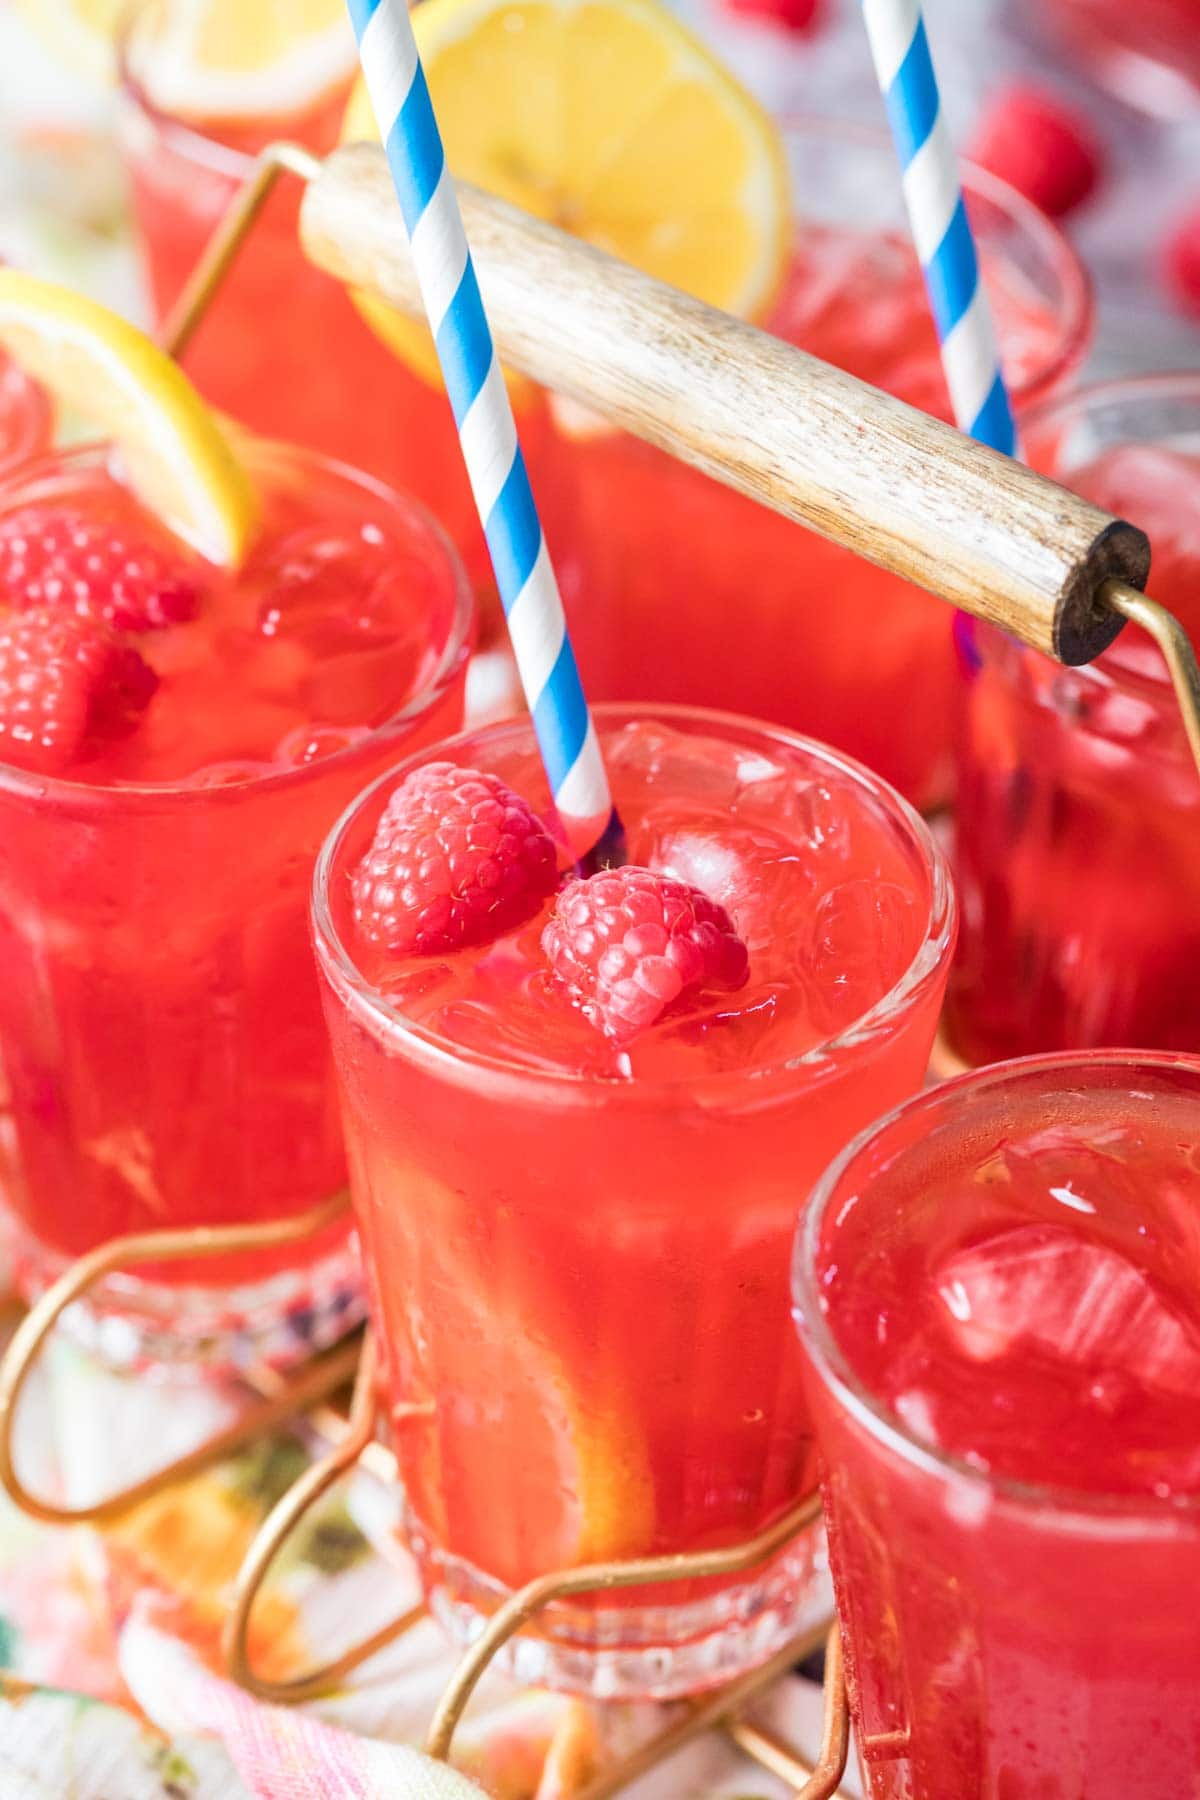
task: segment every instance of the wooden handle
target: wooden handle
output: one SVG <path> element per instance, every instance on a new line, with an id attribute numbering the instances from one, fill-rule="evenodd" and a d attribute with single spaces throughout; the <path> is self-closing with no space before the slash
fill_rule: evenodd
<path id="1" fill-rule="evenodd" d="M 738 320 L 725 315 L 466 184 L 458 184 L 463 216 L 499 351 L 505 363 L 752 497 L 1068 663 L 1088 662 L 1112 641 L 1124 621 L 1099 595 L 1110 576 L 1140 589 L 1149 569 L 1149 544 L 1141 531 L 900 401 Z M 376 146 L 352 145 L 335 152 L 308 187 L 301 211 L 301 238 L 310 259 L 351 285 L 368 290 L 419 316 L 420 297 L 385 159 Z M 803 582 L 803 545 L 797 542 L 797 583 Z"/>

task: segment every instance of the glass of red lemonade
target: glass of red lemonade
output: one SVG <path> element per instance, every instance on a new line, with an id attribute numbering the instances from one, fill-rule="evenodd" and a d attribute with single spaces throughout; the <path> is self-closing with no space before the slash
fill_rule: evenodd
<path id="1" fill-rule="evenodd" d="M 508 1591 L 559 1567 L 736 1545 L 779 1520 L 814 1488 L 812 1449 L 786 1292 L 795 1189 L 886 1104 L 916 1089 L 925 1071 L 953 936 L 954 904 L 942 855 L 921 820 L 877 777 L 820 745 L 748 720 L 683 708 L 601 707 L 596 716 L 631 861 L 624 869 L 573 882 L 550 847 L 519 913 L 448 942 L 446 908 L 416 950 L 388 939 L 431 871 L 472 853 L 445 784 L 502 782 L 524 842 L 550 801 L 527 720 L 481 728 L 410 761 L 356 802 L 325 845 L 315 879 L 315 933 L 341 1090 L 351 1178 L 406 1505 L 406 1530 L 436 1615 L 457 1637 L 471 1636 Z M 673 1694 L 703 1687 L 762 1660 L 812 1617 L 819 1538 L 811 1532 L 751 1575 L 614 1593 L 554 1608 L 509 1651 L 520 1677 L 601 1695 Z M 662 908 L 693 922 L 710 973 L 662 985 Z M 481 845 L 515 833 L 483 799 Z M 488 890 L 503 893 L 508 851 L 497 850 Z"/>
<path id="2" fill-rule="evenodd" d="M 992 1066 L 922 1094 L 868 1130 L 824 1174 L 800 1223 L 793 1279 L 809 1403 L 821 1446 L 829 1547 L 846 1653 L 850 1705 L 867 1800 L 1042 1800 L 1051 1795 L 1103 1800 L 1192 1791 L 1200 1733 L 1200 1615 L 1192 1601 L 1200 1571 L 1200 1060 L 1163 1053 L 1099 1051 Z"/>
<path id="3" fill-rule="evenodd" d="M 1139 628 L 1130 624 L 1095 664 L 1067 670 L 988 627 L 968 623 L 960 633 L 964 664 L 960 701 L 956 873 L 963 900 L 963 926 L 949 989 L 948 1031 L 955 1050 L 972 1063 L 1051 1049 L 1121 1044 L 1200 1050 L 1200 782 L 1162 655 Z M 1153 550 L 1149 591 L 1200 640 L 1200 372 L 1131 378 L 1079 389 L 1031 412 L 1023 426 L 1025 452 L 1034 466 L 1147 531 Z"/>
<path id="4" fill-rule="evenodd" d="M 31 1298 L 80 1254 L 116 1236 L 165 1228 L 267 1222 L 307 1211 L 345 1188 L 344 1151 L 305 918 L 312 865 L 322 837 L 356 791 L 404 753 L 459 726 L 474 607 L 454 549 L 420 507 L 382 484 L 309 453 L 258 442 L 244 449 L 260 502 L 259 533 L 235 574 L 203 562 L 140 506 L 104 447 L 82 448 L 28 462 L 0 486 L 0 1144 L 0 1191 L 14 1231 L 19 1288 Z M 215 1261 L 174 1263 L 112 1277 L 69 1316 L 93 1347 L 114 1363 L 287 1361 L 341 1334 L 358 1314 L 361 1280 L 346 1220 L 318 1239 Z"/>
<path id="5" fill-rule="evenodd" d="M 604 700 L 648 693 L 667 701 L 728 707 L 813 734 L 870 764 L 922 808 L 946 798 L 950 783 L 955 670 L 950 615 L 940 602 L 618 430 L 555 400 L 564 464 L 547 527 L 555 547 L 579 659 L 589 694 Z M 783 129 L 796 216 L 789 264 L 765 328 L 934 415 L 952 417 L 934 330 L 906 220 L 893 146 L 886 135 L 830 119 L 786 122 Z M 1003 182 L 968 165 L 964 185 L 1014 404 L 1021 410 L 1069 378 L 1087 347 L 1091 313 L 1087 276 L 1070 244 L 1042 213 Z"/>
<path id="6" fill-rule="evenodd" d="M 491 593 L 494 584 L 444 388 L 413 373 L 367 326 L 341 283 L 308 262 L 298 240 L 301 183 L 289 174 L 273 191 L 180 361 L 208 401 L 263 435 L 311 448 L 348 462 L 417 497 L 449 531 L 478 589 Z M 129 13 L 120 42 L 120 136 L 152 311 L 159 324 L 166 318 L 219 222 L 253 173 L 257 155 L 275 140 L 286 139 L 323 156 L 336 146 L 358 60 L 348 21 L 343 62 L 310 72 L 316 81 L 267 112 L 232 91 L 178 91 L 170 54 L 174 31 L 188 28 L 187 0 L 138 0 Z M 529 386 L 522 391 L 521 444 L 534 462 L 545 433 L 545 406 Z"/>

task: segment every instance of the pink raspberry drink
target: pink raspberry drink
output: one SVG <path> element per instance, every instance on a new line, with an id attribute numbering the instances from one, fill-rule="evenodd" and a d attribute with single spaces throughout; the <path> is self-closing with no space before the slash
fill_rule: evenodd
<path id="1" fill-rule="evenodd" d="M 1200 1574 L 1200 1304 L 1195 1272 L 1200 1210 L 1200 1060 L 1153 1053 L 1105 1051 L 1000 1064 L 921 1095 L 864 1134 L 824 1176 L 800 1225 L 794 1286 L 810 1401 L 821 1447 L 830 1553 L 847 1656 L 850 1702 L 868 1800 L 971 1796 L 996 1800 L 1184 1794 L 1194 1785 L 1200 1706 L 1195 1679 L 1200 1628 L 1190 1597 Z"/>
<path id="2" fill-rule="evenodd" d="M 117 1236 L 172 1227 L 265 1222 L 308 1211 L 344 1188 L 343 1152 L 305 920 L 308 881 L 320 838 L 354 792 L 407 750 L 459 724 L 472 609 L 461 566 L 438 530 L 411 502 L 351 471 L 277 445 L 245 449 L 260 501 L 259 532 L 235 574 L 207 564 L 142 509 L 101 449 L 79 450 L 29 465 L 0 489 L 0 960 L 0 1188 L 16 1234 L 21 1290 L 31 1297 L 80 1253 Z M 110 1280 L 79 1324 L 112 1361 L 287 1359 L 339 1334 L 359 1308 L 358 1272 L 345 1224 L 316 1241 L 205 1263 L 164 1264 Z"/>
<path id="3" fill-rule="evenodd" d="M 961 697 L 957 874 L 964 901 L 964 925 L 950 987 L 948 1021 L 954 1047 L 970 1061 L 986 1061 L 1028 1052 L 1119 1043 L 1188 1050 L 1200 1048 L 1200 784 L 1162 656 L 1144 634 L 1130 625 L 1094 666 L 1066 670 L 984 627 L 973 632 Z M 1167 374 L 1085 388 L 1032 414 L 1024 435 L 1032 463 L 1147 531 L 1154 549 L 1149 591 L 1178 616 L 1196 643 L 1200 633 L 1200 376 Z"/>
<path id="4" fill-rule="evenodd" d="M 922 824 L 878 779 L 820 746 L 744 720 L 683 709 L 599 709 L 598 721 L 630 863 L 583 879 L 569 873 L 544 824 L 550 798 L 527 721 L 483 728 L 386 777 L 347 814 L 324 850 L 316 880 L 316 941 L 342 1094 L 353 1192 L 384 1358 L 410 1536 L 436 1616 L 461 1636 L 508 1591 L 558 1566 L 735 1545 L 780 1519 L 812 1489 L 811 1448 L 787 1314 L 786 1269 L 796 1168 L 815 1169 L 891 1096 L 913 1091 L 924 1074 L 954 922 L 941 856 Z M 559 1607 L 511 1652 L 521 1676 L 596 1694 L 682 1693 L 752 1666 L 815 1614 L 811 1534 L 748 1577 L 614 1594 Z"/>
<path id="5" fill-rule="evenodd" d="M 603 700 L 648 693 L 673 702 L 728 707 L 810 733 L 863 760 L 921 807 L 945 799 L 950 783 L 955 670 L 950 617 L 942 603 L 598 420 L 584 420 L 555 403 L 566 440 L 547 531 L 558 556 L 574 639 L 588 693 Z M 785 127 L 796 215 L 788 267 L 764 328 L 928 412 L 949 420 L 951 412 L 921 273 L 909 239 L 892 146 L 883 136 L 813 119 Z M 967 171 L 966 188 L 1011 392 L 1019 408 L 1052 390 L 1070 374 L 1086 346 L 1091 318 L 1086 276 L 1065 239 L 1034 205 L 984 171 Z"/>

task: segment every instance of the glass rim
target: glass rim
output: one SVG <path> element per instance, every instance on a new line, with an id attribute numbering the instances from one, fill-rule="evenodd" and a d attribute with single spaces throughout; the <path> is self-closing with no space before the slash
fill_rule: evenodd
<path id="1" fill-rule="evenodd" d="M 1180 1068 L 1195 1077 L 1200 1096 L 1200 1055 L 1169 1051 L 1101 1048 L 1037 1054 L 980 1066 L 907 1098 L 860 1132 L 825 1169 L 800 1214 L 793 1249 L 791 1279 L 793 1314 L 812 1370 L 843 1411 L 878 1444 L 925 1475 L 966 1485 L 1020 1511 L 1050 1511 L 1061 1521 L 1135 1520 L 1163 1528 L 1200 1515 L 1200 1492 L 1165 1501 L 1141 1494 L 1097 1494 L 978 1469 L 962 1457 L 923 1440 L 857 1375 L 820 1307 L 815 1270 L 821 1224 L 858 1159 L 913 1117 L 953 1104 L 958 1093 L 1002 1089 L 1018 1077 L 1104 1067 L 1119 1070 Z"/>
<path id="2" fill-rule="evenodd" d="M 365 751 L 377 752 L 392 734 L 398 735 L 440 700 L 470 649 L 476 611 L 475 594 L 458 551 L 440 523 L 414 496 L 367 472 L 318 451 L 256 435 L 237 428 L 238 441 L 251 463 L 289 463 L 321 471 L 369 492 L 421 528 L 443 554 L 453 586 L 453 616 L 442 653 L 424 684 L 398 709 L 359 738 L 310 763 L 267 767 L 241 781 L 222 786 L 204 786 L 182 777 L 158 783 L 95 783 L 23 769 L 0 758 L 0 793 L 24 794 L 36 799 L 95 803 L 96 796 L 119 796 L 124 805 L 152 808 L 168 805 L 233 803 L 245 794 L 299 785 L 361 759 Z M 51 449 L 0 475 L 0 509 L 11 493 L 63 463 L 93 461 L 107 452 L 106 442 L 90 441 Z"/>
<path id="3" fill-rule="evenodd" d="M 1029 379 L 1012 389 L 1013 403 L 1022 408 L 1042 403 L 1064 370 L 1070 367 L 1086 346 L 1094 317 L 1094 292 L 1092 278 L 1078 251 L 1060 226 L 1019 190 L 967 156 L 959 156 L 958 165 L 966 192 L 989 201 L 1032 240 L 1053 271 L 1062 293 L 1062 305 L 1054 314 L 1058 332 L 1053 352 Z M 900 174 L 891 137 L 885 127 L 806 110 L 787 110 L 778 120 L 782 137 L 826 135 L 884 152 L 899 186 Z"/>
<path id="4" fill-rule="evenodd" d="M 366 980 L 335 924 L 328 895 L 346 834 L 383 787 L 396 784 L 410 769 L 465 749 L 483 736 L 532 735 L 529 715 L 483 723 L 413 753 L 376 779 L 350 802 L 325 838 L 313 869 L 311 915 L 317 957 L 340 996 L 350 995 L 379 1032 L 442 1065 L 487 1070 L 520 1084 L 566 1086 L 578 1091 L 601 1088 L 609 1092 L 662 1092 L 686 1086 L 696 1091 L 727 1090 L 741 1082 L 765 1083 L 803 1072 L 816 1082 L 832 1073 L 838 1053 L 873 1041 L 926 993 L 949 958 L 957 925 L 957 899 L 947 854 L 919 813 L 878 774 L 838 750 L 782 727 L 730 712 L 675 703 L 603 702 L 592 709 L 598 725 L 646 719 L 745 732 L 801 753 L 817 764 L 847 776 L 903 826 L 907 843 L 928 871 L 930 891 L 924 932 L 911 960 L 896 982 L 854 1021 L 798 1056 L 702 1075 L 622 1082 L 609 1075 L 569 1069 L 545 1069 L 455 1043 L 409 1018 Z"/>
<path id="5" fill-rule="evenodd" d="M 1062 294 L 1062 307 L 1054 309 L 1059 336 L 1043 367 L 1013 391 L 1014 405 L 1027 406 L 1049 389 L 1082 352 L 1091 330 L 1094 310 L 1093 283 L 1084 262 L 1059 226 L 1014 186 L 967 158 L 959 159 L 966 190 L 990 201 L 1037 245 L 1042 256 L 1053 269 Z M 139 20 L 160 0 L 137 0 L 125 13 L 117 41 L 118 85 L 123 96 L 147 119 L 197 161 L 240 182 L 247 180 L 257 160 L 254 154 L 224 143 L 201 127 L 158 107 L 133 69 L 132 47 Z M 877 125 L 799 109 L 785 111 L 777 122 L 781 137 L 826 135 L 884 152 L 900 180 L 889 132 Z M 341 81 L 353 81 L 356 63 L 309 103 L 315 108 L 324 97 L 332 97 Z M 796 195 L 792 196 L 793 213 L 798 210 Z M 277 115 L 281 124 L 291 115 Z"/>
<path id="6" fill-rule="evenodd" d="M 242 184 L 252 173 L 260 153 L 237 148 L 205 129 L 204 125 L 168 111 L 156 102 L 135 70 L 135 42 L 139 28 L 154 6 L 163 4 L 165 0 L 130 0 L 121 10 L 115 36 L 116 86 L 119 97 L 133 107 L 140 118 L 148 122 L 195 161 L 210 170 Z M 346 69 L 309 97 L 302 108 L 290 107 L 275 113 L 246 115 L 246 125 L 277 122 L 281 129 L 300 111 L 315 111 L 345 83 L 348 92 L 359 66 L 356 55 L 349 56 Z M 229 127 L 239 122 L 237 113 L 222 122 Z M 275 134 L 268 133 L 264 145 Z"/>

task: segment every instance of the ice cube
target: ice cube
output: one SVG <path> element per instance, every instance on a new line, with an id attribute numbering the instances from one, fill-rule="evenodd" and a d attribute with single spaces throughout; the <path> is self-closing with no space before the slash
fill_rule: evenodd
<path id="1" fill-rule="evenodd" d="M 816 1023 L 828 1033 L 843 1030 L 868 1011 L 893 988 L 915 956 L 919 927 L 914 897 L 894 883 L 858 877 L 830 888 L 816 904 L 811 931 L 797 951 L 798 971 L 808 991 L 810 1011 Z"/>
<path id="2" fill-rule="evenodd" d="M 1112 1411 L 1111 1376 L 1128 1378 L 1151 1392 L 1194 1398 L 1200 1391 L 1200 1329 L 1179 1316 L 1148 1275 L 1115 1248 L 1084 1239 L 1066 1227 L 1048 1223 L 1009 1228 L 951 1255 L 937 1270 L 935 1285 L 945 1326 L 960 1352 L 977 1362 L 989 1362 L 1008 1355 L 1032 1355 L 1078 1371 L 1086 1380 L 1084 1391 L 1101 1411 Z"/>

